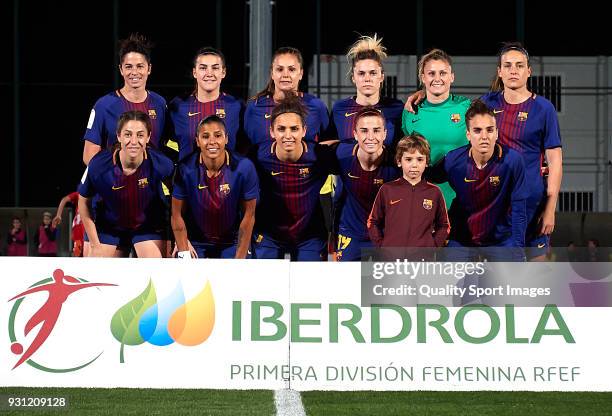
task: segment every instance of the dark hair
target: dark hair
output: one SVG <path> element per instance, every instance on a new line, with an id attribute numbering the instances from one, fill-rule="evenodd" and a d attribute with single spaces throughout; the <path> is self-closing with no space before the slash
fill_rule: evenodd
<path id="1" fill-rule="evenodd" d="M 219 116 L 215 115 L 210 115 L 200 120 L 200 121 L 197 126 L 196 131 L 196 137 L 198 137 L 202 127 L 209 124 L 216 123 L 220 124 L 223 128 L 223 130 L 227 135 L 227 131 L 225 123 Z"/>
<path id="2" fill-rule="evenodd" d="M 510 51 L 517 51 L 523 54 L 527 59 L 527 66 L 530 67 L 530 59 L 529 54 L 520 42 L 512 41 L 514 42 L 507 42 L 503 43 L 500 49 L 497 54 L 497 69 L 501 68 L 502 62 L 502 56 L 506 53 Z M 492 91 L 501 91 L 505 88 L 503 82 L 496 72 L 495 76 L 491 84 L 490 89 Z"/>
<path id="3" fill-rule="evenodd" d="M 121 130 L 128 121 L 140 121 L 144 123 L 146 127 L 148 135 L 152 132 L 152 125 L 150 117 L 145 113 L 141 111 L 135 110 L 131 110 L 121 114 L 118 120 L 116 134 L 120 135 Z"/>
<path id="4" fill-rule="evenodd" d="M 385 115 L 380 110 L 373 106 L 365 106 L 358 111 L 355 116 L 354 121 L 354 128 L 356 128 L 358 122 L 361 118 L 368 117 L 372 116 L 381 118 L 383 121 L 383 126 L 386 121 Z"/>
<path id="5" fill-rule="evenodd" d="M 272 57 L 272 62 L 270 66 L 270 71 L 272 71 L 274 61 L 278 56 L 287 54 L 295 56 L 303 70 L 304 64 L 303 58 L 301 52 L 297 49 L 293 47 L 282 47 L 277 49 L 274 53 Z M 273 96 L 275 91 L 275 87 L 274 82 L 271 75 L 265 88 L 259 92 L 254 96 L 254 100 L 267 95 Z"/>
<path id="6" fill-rule="evenodd" d="M 469 130 L 469 126 L 470 120 L 474 118 L 477 115 L 489 115 L 495 119 L 494 111 L 486 105 L 483 101 L 479 99 L 474 99 L 471 103 L 468 109 L 465 114 L 465 120 L 467 129 Z"/>
<path id="7" fill-rule="evenodd" d="M 382 72 L 384 73 L 383 61 L 387 56 L 386 49 L 382 44 L 382 38 L 378 38 L 376 33 L 373 37 L 367 36 L 361 36 L 349 49 L 347 53 L 347 60 L 349 61 L 350 67 L 348 75 L 350 79 L 357 62 L 368 59 L 376 61 L 381 67 Z"/>
<path id="8" fill-rule="evenodd" d="M 222 67 L 224 68 L 226 67 L 226 63 L 225 58 L 223 54 L 220 50 L 210 47 L 201 47 L 196 53 L 193 59 L 193 66 L 194 68 L 197 64 L 197 60 L 200 56 L 204 56 L 209 55 L 217 56 L 221 59 Z"/>
<path id="9" fill-rule="evenodd" d="M 153 46 L 153 43 L 149 41 L 146 37 L 137 33 L 132 33 L 125 39 L 119 41 L 119 51 L 118 55 L 119 59 L 119 65 L 121 65 L 126 54 L 133 53 L 131 52 L 142 54 L 145 58 L 148 64 L 152 63 L 151 62 L 151 50 Z"/>
<path id="10" fill-rule="evenodd" d="M 287 94 L 273 109 L 271 113 L 271 125 L 274 125 L 275 120 L 282 114 L 291 113 L 297 114 L 300 118 L 303 126 L 305 126 L 306 122 L 306 118 L 308 113 L 307 109 L 301 101 L 301 99 L 294 94 Z"/>
<path id="11" fill-rule="evenodd" d="M 404 152 L 413 153 L 411 152 L 417 151 L 426 157 L 426 161 L 428 165 L 430 161 L 430 146 L 428 142 L 425 137 L 418 133 L 414 132 L 408 136 L 403 137 L 398 143 L 396 148 L 396 152 L 395 159 L 398 164 L 401 163 L 401 159 L 403 156 Z"/>
<path id="12" fill-rule="evenodd" d="M 425 66 L 428 62 L 432 60 L 445 61 L 451 68 L 451 72 L 453 72 L 452 67 L 452 58 L 444 51 L 440 49 L 432 49 L 426 54 L 421 57 L 417 65 L 418 69 L 418 74 L 419 76 L 424 73 Z"/>

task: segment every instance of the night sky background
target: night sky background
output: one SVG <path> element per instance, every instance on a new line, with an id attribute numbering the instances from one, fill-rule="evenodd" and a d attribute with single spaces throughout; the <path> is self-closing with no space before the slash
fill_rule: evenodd
<path id="1" fill-rule="evenodd" d="M 245 99 L 248 87 L 248 6 L 241 0 L 222 1 L 221 22 L 217 21 L 216 0 L 192 2 L 177 1 L 165 2 L 163 8 L 147 2 L 117 1 L 118 9 L 114 10 L 113 1 L 19 1 L 18 32 L 14 20 L 15 0 L 0 2 L 0 44 L 4 57 L 0 66 L 0 94 L 1 134 L 0 172 L 5 184 L 0 193 L 0 206 L 14 206 L 14 152 L 15 110 L 21 116 L 18 128 L 20 140 L 21 206 L 56 206 L 60 198 L 75 189 L 84 168 L 82 161 L 82 138 L 91 108 L 97 99 L 115 88 L 118 61 L 115 55 L 113 16 L 117 13 L 117 32 L 120 39 L 132 32 L 139 32 L 149 37 L 156 45 L 153 54 L 153 68 L 147 87 L 161 94 L 168 100 L 192 88 L 191 61 L 196 50 L 202 46 L 217 46 L 226 54 L 228 70 L 222 90 Z M 423 1 L 423 48 L 440 47 L 452 55 L 494 55 L 503 41 L 516 39 L 515 3 L 511 1 L 463 2 Z M 591 56 L 612 54 L 607 18 L 599 3 L 580 2 L 565 6 L 558 2 L 525 2 L 525 44 L 531 55 Z M 410 1 L 329 1 L 322 1 L 321 40 L 324 54 L 343 54 L 359 34 L 380 34 L 391 55 L 416 54 L 416 4 Z M 302 51 L 308 68 L 315 50 L 315 0 L 277 0 L 273 10 L 273 49 L 282 46 L 295 46 Z M 20 101 L 16 109 L 14 103 L 15 73 L 19 80 Z M 14 45 L 15 32 L 19 47 L 16 61 Z M 301 89 L 309 90 L 305 74 Z M 218 39 L 217 23 L 221 25 Z"/>

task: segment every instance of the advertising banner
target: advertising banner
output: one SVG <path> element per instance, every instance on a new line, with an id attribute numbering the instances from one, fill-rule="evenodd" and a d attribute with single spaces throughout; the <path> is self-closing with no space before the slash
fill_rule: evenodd
<path id="1" fill-rule="evenodd" d="M 359 263 L 292 263 L 285 261 L 110 259 L 0 259 L 0 264 L 4 276 L 0 282 L 3 294 L 0 383 L 5 386 L 199 388 L 329 390 L 521 390 L 612 391 L 610 350 L 612 346 L 612 334 L 607 330 L 612 314 L 604 296 L 599 296 L 598 307 L 570 306 L 571 290 L 562 291 L 549 277 L 554 270 L 544 273 L 549 289 L 517 279 L 515 285 L 496 276 L 493 285 L 482 281 L 468 284 L 463 279 L 416 280 L 417 303 L 405 302 L 385 299 L 381 287 L 393 288 L 392 273 L 375 277 Z M 471 298 L 455 297 L 470 286 L 504 289 L 475 291 Z M 547 303 L 524 305 L 517 301 L 522 295 L 531 300 L 539 292 Z M 554 302 L 555 293 L 563 293 L 558 307 Z M 507 287 L 526 287 L 524 293 Z M 566 281 L 576 286 L 578 277 Z"/>

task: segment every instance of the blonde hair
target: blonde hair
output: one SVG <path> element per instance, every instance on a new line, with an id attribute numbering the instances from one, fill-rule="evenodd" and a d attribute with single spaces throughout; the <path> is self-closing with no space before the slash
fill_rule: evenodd
<path id="1" fill-rule="evenodd" d="M 377 33 L 372 36 L 361 36 L 349 49 L 347 53 L 347 60 L 350 65 L 350 69 L 347 75 L 350 78 L 356 63 L 359 61 L 367 59 L 371 59 L 379 63 L 384 73 L 383 60 L 387 58 L 386 48 L 382 43 L 382 38 L 378 38 Z"/>

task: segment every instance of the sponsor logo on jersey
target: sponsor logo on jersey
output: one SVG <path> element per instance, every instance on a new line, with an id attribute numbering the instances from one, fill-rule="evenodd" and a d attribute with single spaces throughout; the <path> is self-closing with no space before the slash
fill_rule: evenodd
<path id="1" fill-rule="evenodd" d="M 497 186 L 500 184 L 500 177 L 498 176 L 490 176 L 489 179 L 489 181 L 491 185 L 496 187 Z"/>
<path id="2" fill-rule="evenodd" d="M 476 182 L 478 180 L 476 179 L 469 179 L 464 177 L 464 182 L 468 183 L 472 182 Z"/>
<path id="3" fill-rule="evenodd" d="M 271 171 L 271 175 L 273 176 L 277 176 L 282 174 L 285 172 L 281 172 Z"/>
<path id="4" fill-rule="evenodd" d="M 201 190 L 208 188 L 208 185 L 204 185 L 198 184 L 198 189 Z"/>
<path id="5" fill-rule="evenodd" d="M 271 114 L 265 113 L 264 116 L 265 119 L 269 119 L 271 118 Z"/>
<path id="6" fill-rule="evenodd" d="M 453 115 L 452 113 L 450 118 L 453 123 L 459 123 L 461 119 L 461 115 L 458 113 L 454 113 Z"/>
<path id="7" fill-rule="evenodd" d="M 119 190 L 125 188 L 125 185 L 119 186 L 117 186 L 113 185 L 112 188 L 113 191 Z"/>
<path id="8" fill-rule="evenodd" d="M 431 210 L 433 206 L 433 201 L 430 199 L 424 199 L 422 204 L 423 208 L 427 210 Z"/>
<path id="9" fill-rule="evenodd" d="M 188 117 L 192 117 L 196 115 L 200 114 L 200 112 L 188 112 Z"/>
<path id="10" fill-rule="evenodd" d="M 517 119 L 522 122 L 526 121 L 528 117 L 528 112 L 518 112 Z"/>
<path id="11" fill-rule="evenodd" d="M 359 176 L 352 175 L 349 171 L 347 174 L 347 176 L 350 178 L 355 179 L 359 179 Z"/>
<path id="12" fill-rule="evenodd" d="M 349 113 L 350 112 L 345 112 L 345 117 L 347 117 L 347 118 L 352 116 L 356 114 L 357 114 L 357 112 L 353 112 Z"/>
<path id="13" fill-rule="evenodd" d="M 496 114 L 502 113 L 504 111 L 503 109 L 501 110 L 493 109 L 493 113 Z"/>
<path id="14" fill-rule="evenodd" d="M 402 199 L 398 199 L 396 200 L 392 200 L 390 201 L 390 205 L 394 205 L 400 202 L 401 200 L 402 202 Z"/>

